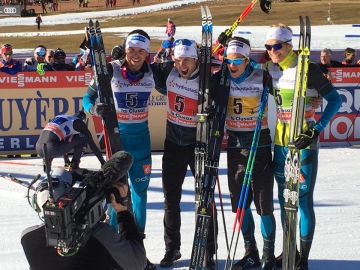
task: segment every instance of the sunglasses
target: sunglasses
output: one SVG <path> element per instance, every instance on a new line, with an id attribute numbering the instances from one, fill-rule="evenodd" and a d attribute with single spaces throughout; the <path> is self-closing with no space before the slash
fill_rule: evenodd
<path id="1" fill-rule="evenodd" d="M 231 59 L 225 58 L 227 64 L 231 64 L 233 63 L 234 65 L 238 65 L 242 64 L 245 59 L 248 59 L 244 57 L 245 58 L 239 58 Z"/>
<path id="2" fill-rule="evenodd" d="M 13 55 L 11 54 L 13 53 L 4 53 L 4 55 L 9 56 Z"/>
<path id="3" fill-rule="evenodd" d="M 266 44 L 264 45 L 267 51 L 268 49 L 269 51 L 273 49 L 275 50 L 273 51 L 275 51 L 279 50 L 283 48 L 283 44 L 288 43 L 286 42 L 282 43 L 277 43 L 272 45 Z"/>
<path id="4" fill-rule="evenodd" d="M 36 56 L 43 57 L 45 56 L 45 53 L 39 52 L 35 53 L 38 55 Z"/>

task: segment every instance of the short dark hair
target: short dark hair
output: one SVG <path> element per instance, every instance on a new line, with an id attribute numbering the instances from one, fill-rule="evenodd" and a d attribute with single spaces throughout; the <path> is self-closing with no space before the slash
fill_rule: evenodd
<path id="1" fill-rule="evenodd" d="M 127 35 L 129 36 L 133 34 L 139 34 L 144 36 L 151 41 L 150 37 L 144 30 L 140 29 L 137 29 L 132 31 Z"/>
<path id="2" fill-rule="evenodd" d="M 347 54 L 354 54 L 355 56 L 355 49 L 349 47 L 347 48 L 346 48 L 344 52 L 344 53 L 345 58 Z"/>

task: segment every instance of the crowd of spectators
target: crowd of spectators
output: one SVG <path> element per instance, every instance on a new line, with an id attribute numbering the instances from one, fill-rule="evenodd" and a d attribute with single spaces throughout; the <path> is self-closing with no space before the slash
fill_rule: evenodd
<path id="1" fill-rule="evenodd" d="M 13 56 L 13 49 L 11 44 L 2 44 L 1 49 L 0 73 L 2 72 L 8 74 L 13 75 L 19 72 L 37 72 L 42 75 L 49 71 L 66 71 L 85 70 L 89 70 L 92 68 L 89 50 L 81 50 L 79 54 L 75 55 L 74 59 L 68 63 L 66 61 L 66 54 L 64 50 L 60 48 L 55 49 L 57 50 L 48 49 L 43 45 L 37 45 L 33 52 L 33 57 L 25 59 L 24 63 L 15 59 Z"/>

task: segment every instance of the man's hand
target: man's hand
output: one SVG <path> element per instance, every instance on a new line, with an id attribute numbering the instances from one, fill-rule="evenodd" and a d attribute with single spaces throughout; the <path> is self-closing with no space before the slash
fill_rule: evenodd
<path id="1" fill-rule="evenodd" d="M 295 141 L 295 147 L 298 149 L 304 149 L 310 145 L 314 140 L 316 140 L 319 135 L 319 132 L 313 127 L 303 133 L 298 136 Z"/>
<path id="2" fill-rule="evenodd" d="M 116 45 L 112 50 L 111 52 L 111 56 L 113 60 L 120 60 L 124 58 L 125 56 L 125 52 L 122 46 L 121 45 Z"/>
<path id="3" fill-rule="evenodd" d="M 107 104 L 103 103 L 97 103 L 90 107 L 90 114 L 97 116 L 104 116 L 110 112 L 110 108 Z"/>
<path id="4" fill-rule="evenodd" d="M 224 46 L 225 46 L 228 39 L 232 37 L 230 36 L 228 36 L 224 33 L 229 29 L 227 29 L 223 32 L 221 32 L 218 38 L 219 45 L 220 44 Z"/>
<path id="5" fill-rule="evenodd" d="M 126 204 L 128 197 L 128 187 L 125 183 L 119 182 L 112 185 L 114 188 L 118 190 L 121 199 L 124 203 L 125 204 L 119 203 L 117 202 L 114 194 L 112 192 L 110 195 L 110 200 L 113 207 L 116 212 L 116 213 L 127 210 L 127 202 Z"/>
<path id="6" fill-rule="evenodd" d="M 312 109 L 316 110 L 317 109 L 321 106 L 323 101 L 322 97 L 313 97 L 310 99 L 310 103 L 312 107 Z"/>
<path id="7" fill-rule="evenodd" d="M 208 114 L 207 118 L 208 120 L 212 120 L 214 118 L 215 110 L 216 109 L 214 105 L 208 105 L 206 108 L 205 106 L 204 113 Z"/>
<path id="8" fill-rule="evenodd" d="M 260 0 L 260 5 L 261 9 L 264 13 L 268 14 L 271 9 L 271 0 Z"/>
<path id="9" fill-rule="evenodd" d="M 161 62 L 159 56 L 158 58 L 158 54 L 157 53 L 154 57 L 154 58 L 153 62 L 160 63 Z"/>
<path id="10" fill-rule="evenodd" d="M 32 58 L 26 58 L 25 61 L 25 63 L 29 65 L 33 65 L 35 63 Z"/>

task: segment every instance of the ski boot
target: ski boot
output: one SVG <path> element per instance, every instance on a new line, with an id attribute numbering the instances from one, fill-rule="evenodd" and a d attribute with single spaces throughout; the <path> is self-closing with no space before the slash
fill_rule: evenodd
<path id="1" fill-rule="evenodd" d="M 282 259 L 283 253 L 282 253 L 277 257 L 275 259 L 275 263 L 276 269 L 282 269 Z"/>
<path id="2" fill-rule="evenodd" d="M 275 261 L 274 251 L 274 247 L 270 248 L 265 248 L 263 249 L 262 264 L 261 269 L 264 270 L 276 270 Z"/>
<path id="3" fill-rule="evenodd" d="M 160 266 L 163 268 L 167 268 L 173 265 L 174 261 L 179 259 L 181 258 L 181 254 L 179 250 L 177 249 L 169 248 L 171 249 L 167 249 L 164 257 L 160 262 Z"/>
<path id="4" fill-rule="evenodd" d="M 256 268 L 260 266 L 260 260 L 258 251 L 255 240 L 252 242 L 245 243 L 245 254 L 243 258 L 234 264 L 231 268 L 231 270 L 244 270 L 249 269 Z"/>
<path id="5" fill-rule="evenodd" d="M 300 257 L 300 258 L 301 259 L 297 260 L 297 264 L 295 269 L 298 270 L 306 270 L 310 269 L 308 267 L 308 259 L 304 257 Z"/>

